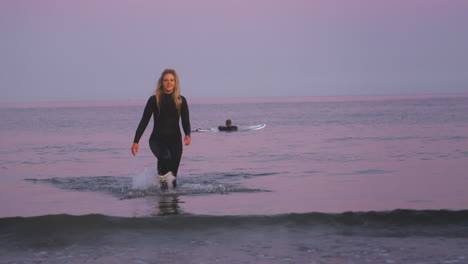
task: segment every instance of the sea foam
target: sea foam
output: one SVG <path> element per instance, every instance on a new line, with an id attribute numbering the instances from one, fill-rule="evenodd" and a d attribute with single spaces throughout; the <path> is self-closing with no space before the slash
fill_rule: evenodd
<path id="1" fill-rule="evenodd" d="M 132 182 L 132 188 L 135 189 L 139 189 L 141 190 L 146 189 L 157 186 L 158 182 L 157 180 L 158 176 L 156 169 L 145 169 L 144 171 L 134 176 Z"/>

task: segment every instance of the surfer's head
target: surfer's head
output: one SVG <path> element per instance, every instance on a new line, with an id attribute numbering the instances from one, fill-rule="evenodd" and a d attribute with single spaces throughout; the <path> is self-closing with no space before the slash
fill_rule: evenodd
<path id="1" fill-rule="evenodd" d="M 226 127 L 230 127 L 232 125 L 232 121 L 229 119 L 227 119 L 226 122 Z"/>

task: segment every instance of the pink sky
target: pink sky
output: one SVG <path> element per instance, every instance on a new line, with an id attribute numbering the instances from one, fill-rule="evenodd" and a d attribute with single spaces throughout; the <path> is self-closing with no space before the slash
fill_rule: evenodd
<path id="1" fill-rule="evenodd" d="M 150 95 L 160 72 L 166 67 L 175 68 L 181 77 L 183 94 L 191 98 L 266 97 L 403 94 L 468 93 L 468 54 L 465 49 L 468 44 L 468 33 L 461 25 L 468 25 L 468 2 L 460 0 L 358 1 L 307 1 L 303 0 L 279 1 L 256 0 L 226 1 L 205 0 L 199 1 L 57 1 L 9 0 L 0 2 L 0 33 L 4 38 L 0 66 L 1 102 L 141 100 Z"/>

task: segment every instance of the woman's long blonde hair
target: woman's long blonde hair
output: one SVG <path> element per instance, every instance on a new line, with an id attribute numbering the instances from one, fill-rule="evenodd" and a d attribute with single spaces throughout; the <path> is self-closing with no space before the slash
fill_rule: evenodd
<path id="1" fill-rule="evenodd" d="M 177 109 L 180 117 L 182 100 L 180 96 L 180 82 L 177 74 L 175 70 L 171 69 L 165 69 L 162 73 L 159 79 L 156 89 L 155 93 L 156 97 L 156 101 L 159 111 L 160 109 L 160 103 L 162 99 L 164 93 L 163 82 L 164 76 L 167 74 L 171 74 L 174 76 L 175 82 L 174 90 L 172 94 L 172 99 L 173 99 Z"/>

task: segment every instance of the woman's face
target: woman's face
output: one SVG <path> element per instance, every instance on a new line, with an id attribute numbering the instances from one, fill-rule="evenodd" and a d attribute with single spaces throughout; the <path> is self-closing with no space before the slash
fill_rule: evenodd
<path id="1" fill-rule="evenodd" d="M 175 78 L 173 74 L 169 73 L 168 73 L 163 76 L 163 88 L 165 93 L 169 94 L 173 92 L 174 91 L 175 83 Z"/>

